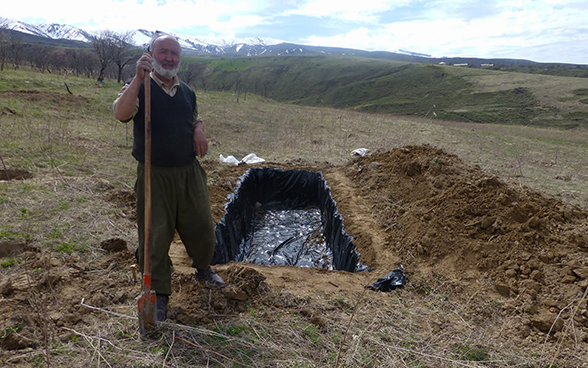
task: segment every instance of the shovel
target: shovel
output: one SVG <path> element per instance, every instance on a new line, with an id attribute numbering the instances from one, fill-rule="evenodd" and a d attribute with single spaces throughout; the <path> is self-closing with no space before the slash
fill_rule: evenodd
<path id="1" fill-rule="evenodd" d="M 145 171 L 144 185 L 145 205 L 144 224 L 145 222 L 144 247 L 143 286 L 142 293 L 138 301 L 139 326 L 142 335 L 154 330 L 155 326 L 156 304 L 156 295 L 155 291 L 151 289 L 150 247 L 151 219 L 152 221 L 151 210 L 151 107 L 150 76 L 147 72 L 144 79 L 145 99 L 145 157 L 144 161 Z"/>

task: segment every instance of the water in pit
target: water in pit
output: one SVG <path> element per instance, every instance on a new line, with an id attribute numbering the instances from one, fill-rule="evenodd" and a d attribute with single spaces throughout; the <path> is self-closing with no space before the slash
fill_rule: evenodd
<path id="1" fill-rule="evenodd" d="M 322 268 L 332 270 L 333 268 L 332 254 L 323 238 L 321 220 L 321 214 L 318 208 L 298 210 L 272 210 L 264 211 L 254 219 L 252 232 L 244 245 L 245 262 L 271 266 L 278 265 L 286 265 L 302 267 Z"/>

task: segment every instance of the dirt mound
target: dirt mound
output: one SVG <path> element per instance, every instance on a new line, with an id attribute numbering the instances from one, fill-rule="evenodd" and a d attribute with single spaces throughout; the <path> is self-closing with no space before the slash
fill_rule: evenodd
<path id="1" fill-rule="evenodd" d="M 178 290 L 183 290 L 180 294 L 174 297 L 174 306 L 170 310 L 170 317 L 181 323 L 189 325 L 195 323 L 201 324 L 213 322 L 214 317 L 233 316 L 246 311 L 252 299 L 257 299 L 263 296 L 266 276 L 251 268 L 236 265 L 232 265 L 221 273 L 228 286 L 222 290 L 206 284 L 194 282 L 193 275 L 180 274 L 173 277 L 173 286 Z"/>
<path id="2" fill-rule="evenodd" d="M 346 173 L 369 199 L 373 211 L 387 235 L 385 248 L 398 255 L 405 267 L 415 273 L 429 272 L 440 275 L 454 286 L 456 292 L 470 294 L 477 290 L 489 300 L 503 300 L 507 312 L 518 313 L 522 317 L 517 328 L 523 338 L 529 336 L 532 326 L 544 332 L 562 331 L 565 325 L 580 327 L 580 336 L 585 340 L 588 336 L 588 317 L 585 291 L 588 285 L 588 245 L 587 224 L 588 212 L 580 208 L 512 183 L 506 183 L 493 176 L 485 174 L 479 167 L 469 167 L 456 156 L 426 145 L 398 149 L 374 154 L 351 162 L 345 167 Z M 365 246 L 359 243 L 360 250 Z"/>
<path id="3" fill-rule="evenodd" d="M 466 303 L 477 318 L 496 318 L 494 309 L 499 309 L 509 325 L 501 327 L 502 333 L 510 334 L 517 344 L 538 344 L 547 335 L 560 343 L 572 332 L 575 338 L 566 340 L 569 348 L 579 341 L 588 342 L 588 318 L 586 292 L 588 285 L 588 211 L 514 183 L 508 183 L 466 164 L 456 156 L 431 146 L 425 145 L 401 148 L 357 158 L 342 167 L 320 167 L 308 165 L 304 168 L 313 171 L 322 170 L 344 217 L 346 231 L 353 236 L 363 263 L 385 274 L 401 262 L 406 268 L 411 284 L 419 293 L 428 294 L 434 290 L 432 279 L 444 286 L 447 298 Z M 310 275 L 300 272 L 295 276 L 285 270 L 253 266 L 268 277 L 264 280 L 268 285 L 284 287 L 296 294 L 328 292 L 338 283 L 347 290 L 360 291 L 369 281 L 357 275 L 354 281 L 334 276 L 326 283 L 321 283 L 318 273 Z M 223 191 L 216 187 L 216 197 L 225 196 L 236 187 L 236 182 L 230 182 Z M 241 176 L 246 167 L 228 169 Z M 229 183 L 226 177 L 218 179 Z"/>

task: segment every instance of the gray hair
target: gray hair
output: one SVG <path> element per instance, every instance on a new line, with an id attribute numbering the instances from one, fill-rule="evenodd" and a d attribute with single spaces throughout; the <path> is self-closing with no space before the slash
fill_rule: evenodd
<path id="1" fill-rule="evenodd" d="M 154 31 L 152 35 L 150 40 L 148 44 L 148 48 L 147 51 L 152 51 L 153 43 L 159 38 L 164 36 L 168 36 L 172 37 L 178 41 L 179 41 L 177 37 L 169 33 L 164 32 L 160 31 Z"/>

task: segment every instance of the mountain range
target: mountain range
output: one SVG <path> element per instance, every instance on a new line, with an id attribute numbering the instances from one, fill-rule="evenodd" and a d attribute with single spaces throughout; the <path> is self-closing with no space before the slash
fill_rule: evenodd
<path id="1" fill-rule="evenodd" d="M 549 65 L 545 63 L 540 63 L 528 60 L 514 59 L 493 59 L 453 57 L 433 58 L 429 55 L 402 50 L 396 52 L 380 51 L 368 51 L 349 48 L 314 46 L 296 44 L 270 39 L 263 39 L 258 37 L 230 40 L 201 36 L 188 36 L 175 34 L 182 46 L 184 54 L 194 56 L 225 57 L 240 57 L 270 55 L 338 55 L 353 56 L 423 63 L 467 64 L 471 66 L 496 65 L 511 66 L 526 66 Z M 91 41 L 102 32 L 90 32 L 77 27 L 61 24 L 32 24 L 20 21 L 0 18 L 0 25 L 21 37 L 22 42 L 68 47 L 91 47 Z M 141 29 L 136 29 L 134 32 L 133 45 L 145 50 L 151 38 L 157 31 Z M 556 64 L 550 63 L 549 66 L 569 66 L 570 64 Z"/>

